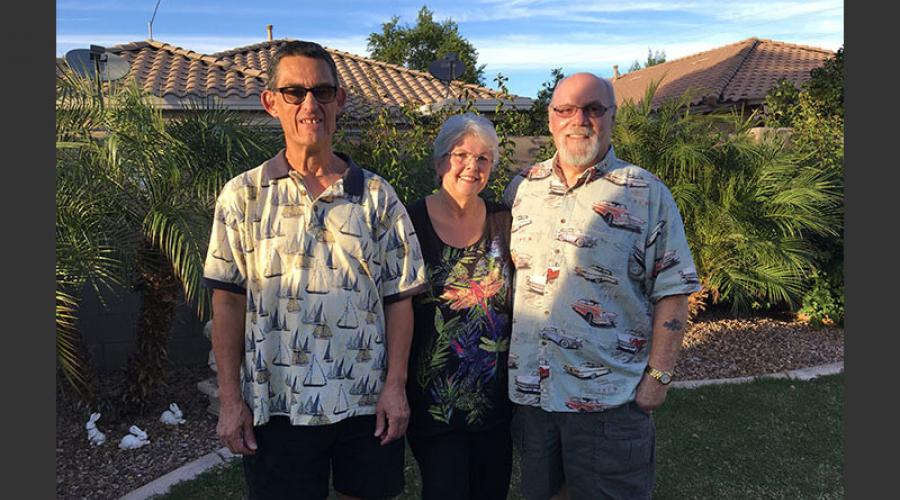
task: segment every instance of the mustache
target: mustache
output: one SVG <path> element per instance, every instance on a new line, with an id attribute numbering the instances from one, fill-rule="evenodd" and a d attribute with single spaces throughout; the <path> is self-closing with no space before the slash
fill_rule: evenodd
<path id="1" fill-rule="evenodd" d="M 593 130 L 589 127 L 581 126 L 573 126 L 566 132 L 565 136 L 567 137 L 573 135 L 583 135 L 589 137 L 595 135 Z"/>

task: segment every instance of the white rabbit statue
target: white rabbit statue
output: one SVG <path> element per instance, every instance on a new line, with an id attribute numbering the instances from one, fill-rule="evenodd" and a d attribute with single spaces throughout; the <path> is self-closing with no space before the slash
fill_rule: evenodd
<path id="1" fill-rule="evenodd" d="M 134 449 L 139 448 L 149 443 L 148 435 L 136 425 L 132 425 L 129 429 L 130 433 L 122 438 L 119 444 L 119 449 Z"/>
<path id="2" fill-rule="evenodd" d="M 173 402 L 169 406 L 169 408 L 162 413 L 160 419 L 161 422 L 166 425 L 177 425 L 185 423 L 185 419 L 183 418 L 183 414 L 177 404 Z"/>
<path id="3" fill-rule="evenodd" d="M 106 440 L 106 435 L 97 429 L 96 424 L 102 414 L 98 413 L 92 413 L 88 421 L 85 426 L 88 433 L 88 438 L 92 446 L 95 446 L 104 444 Z"/>

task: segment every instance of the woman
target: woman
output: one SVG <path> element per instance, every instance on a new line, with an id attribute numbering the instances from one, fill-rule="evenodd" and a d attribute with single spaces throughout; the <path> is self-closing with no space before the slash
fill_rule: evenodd
<path id="1" fill-rule="evenodd" d="M 407 437 L 422 474 L 422 499 L 506 499 L 511 469 L 511 442 L 509 432 L 511 406 L 507 394 L 507 365 L 512 307 L 512 269 L 508 249 L 511 215 L 504 206 L 483 200 L 478 194 L 487 186 L 492 169 L 498 163 L 498 139 L 492 123 L 483 117 L 468 113 L 450 117 L 443 125 L 434 143 L 433 162 L 440 190 L 412 204 L 408 210 L 421 245 L 432 290 L 414 300 L 415 326 L 407 387 L 411 411 Z"/>

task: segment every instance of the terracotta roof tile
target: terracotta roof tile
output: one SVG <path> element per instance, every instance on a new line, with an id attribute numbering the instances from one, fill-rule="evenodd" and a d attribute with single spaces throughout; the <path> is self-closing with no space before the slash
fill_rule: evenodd
<path id="1" fill-rule="evenodd" d="M 207 55 L 157 41 L 147 40 L 114 46 L 106 49 L 125 58 L 131 65 L 126 80 L 136 81 L 143 90 L 158 97 L 174 96 L 179 98 L 217 96 L 222 98 L 259 96 L 264 89 L 272 58 L 276 50 L 289 40 L 274 40 Z M 443 100 L 447 93 L 446 86 L 429 74 L 366 58 L 334 49 L 327 49 L 334 59 L 338 70 L 339 78 L 348 91 L 348 101 L 344 111 L 354 116 L 363 116 L 382 106 L 414 105 L 431 104 Z M 467 96 L 476 99 L 500 99 L 501 93 L 481 86 L 453 82 L 452 87 L 454 97 Z"/>
<path id="2" fill-rule="evenodd" d="M 156 41 L 145 41 L 129 43 L 108 48 L 108 51 L 122 56 L 130 63 L 131 67 L 126 79 L 136 81 L 142 89 L 158 97 L 172 95 L 180 98 L 190 96 L 202 97 L 211 96 L 227 97 L 234 96 L 245 97 L 258 94 L 263 85 L 260 71 L 239 67 L 210 56 Z"/>
<path id="3" fill-rule="evenodd" d="M 446 86 L 430 74 L 363 57 L 351 53 L 325 47 L 334 59 L 340 81 L 347 89 L 351 97 L 364 97 L 367 106 L 377 103 L 392 105 L 412 104 L 417 105 L 434 103 L 447 96 Z M 259 70 L 267 73 L 276 50 L 290 40 L 280 39 L 251 45 L 213 54 L 211 56 L 238 65 Z M 500 99 L 500 93 L 480 86 L 455 82 L 451 86 L 454 96 L 467 95 L 476 99 Z"/>
<path id="4" fill-rule="evenodd" d="M 809 80 L 810 70 L 823 64 L 825 60 L 833 56 L 833 52 L 823 49 L 763 39 L 750 38 L 739 42 L 656 65 L 629 73 L 612 80 L 616 93 L 617 105 L 629 99 L 635 102 L 642 100 L 649 82 L 663 79 L 653 99 L 652 107 L 657 108 L 664 102 L 680 96 L 690 87 L 697 91 L 690 104 L 719 105 L 740 102 L 758 104 L 763 101 L 767 92 L 782 78 L 787 78 L 797 86 Z"/>

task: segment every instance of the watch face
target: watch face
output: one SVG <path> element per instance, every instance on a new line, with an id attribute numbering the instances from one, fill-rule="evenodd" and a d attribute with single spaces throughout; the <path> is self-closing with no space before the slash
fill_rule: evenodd
<path id="1" fill-rule="evenodd" d="M 669 384 L 671 381 L 671 376 L 667 373 L 662 373 L 659 378 L 660 382 L 663 384 Z"/>

